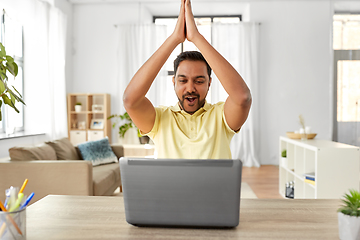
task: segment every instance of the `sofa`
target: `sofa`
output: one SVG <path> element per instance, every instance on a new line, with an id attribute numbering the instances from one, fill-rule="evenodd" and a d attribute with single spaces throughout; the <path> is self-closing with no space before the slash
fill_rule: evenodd
<path id="1" fill-rule="evenodd" d="M 32 147 L 16 147 L 9 149 L 9 158 L 0 160 L 0 196 L 3 200 L 5 191 L 11 186 L 17 187 L 21 187 L 25 179 L 28 179 L 28 183 L 24 191 L 24 195 L 28 195 L 32 192 L 35 193 L 32 203 L 44 197 L 49 194 L 62 195 L 110 196 L 119 186 L 121 191 L 120 167 L 118 162 L 109 163 L 93 166 L 93 162 L 84 160 L 79 148 L 72 145 L 67 138 L 56 140 L 57 141 L 48 142 Z M 109 145 L 117 160 L 124 155 L 124 148 L 120 145 Z M 60 148 L 60 152 L 53 146 Z M 55 150 L 56 157 L 51 149 Z"/>

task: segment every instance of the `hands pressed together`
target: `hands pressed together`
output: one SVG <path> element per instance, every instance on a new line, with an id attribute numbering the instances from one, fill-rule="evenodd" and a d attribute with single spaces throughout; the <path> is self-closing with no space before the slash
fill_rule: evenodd
<path id="1" fill-rule="evenodd" d="M 181 0 L 181 4 L 180 11 L 175 29 L 172 35 L 176 40 L 179 44 L 183 42 L 184 42 L 186 38 L 188 41 L 193 42 L 200 34 L 196 26 L 196 25 L 192 11 L 191 7 L 191 3 L 190 0 Z"/>

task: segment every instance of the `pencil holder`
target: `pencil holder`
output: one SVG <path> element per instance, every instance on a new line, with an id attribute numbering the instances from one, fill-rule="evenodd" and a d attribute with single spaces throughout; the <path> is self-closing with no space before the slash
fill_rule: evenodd
<path id="1" fill-rule="evenodd" d="M 26 208 L 23 209 L 18 211 L 8 212 L 6 212 L 0 211 L 0 240 L 25 240 L 26 238 Z"/>

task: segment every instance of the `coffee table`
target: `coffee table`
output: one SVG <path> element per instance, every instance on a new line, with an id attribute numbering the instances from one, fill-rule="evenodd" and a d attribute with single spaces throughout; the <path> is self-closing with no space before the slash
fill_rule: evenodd
<path id="1" fill-rule="evenodd" d="M 263 238 L 270 239 L 339 239 L 337 217 L 337 209 L 342 202 L 339 200 L 323 200 L 311 199 L 307 200 L 271 199 L 241 199 L 240 210 L 240 223 L 238 227 L 227 229 L 165 228 L 145 227 L 142 228 L 133 226 L 126 222 L 123 201 L 123 197 L 47 195 L 27 208 L 27 240 L 52 239 L 99 239 L 103 240 L 108 239 L 200 239 L 259 239 Z"/>

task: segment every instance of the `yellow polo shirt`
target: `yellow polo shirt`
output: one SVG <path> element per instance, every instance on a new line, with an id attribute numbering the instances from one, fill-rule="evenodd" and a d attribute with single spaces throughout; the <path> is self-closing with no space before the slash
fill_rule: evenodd
<path id="1" fill-rule="evenodd" d="M 224 110 L 224 102 L 220 102 L 216 104 L 209 104 L 206 102 L 198 111 L 191 115 L 180 109 L 178 104 L 172 107 L 156 107 L 156 116 L 154 125 L 151 131 L 147 134 L 155 144 L 157 154 L 157 158 L 174 158 L 197 159 L 231 159 L 230 142 L 235 133 L 228 125 L 225 119 Z"/>

